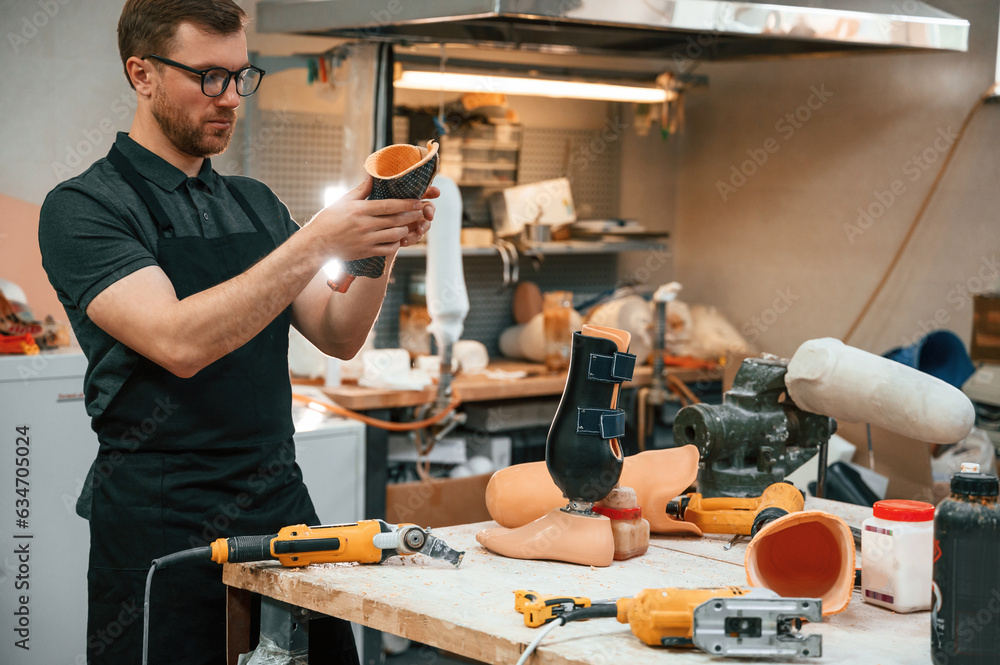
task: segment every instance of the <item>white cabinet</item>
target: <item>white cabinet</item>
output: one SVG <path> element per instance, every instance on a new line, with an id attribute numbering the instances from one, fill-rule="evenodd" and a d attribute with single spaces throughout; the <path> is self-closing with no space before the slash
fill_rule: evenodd
<path id="1" fill-rule="evenodd" d="M 30 356 L 0 356 L 0 554 L 0 642 L 0 662 L 11 665 L 85 664 L 89 534 L 89 523 L 75 514 L 75 502 L 97 450 L 97 439 L 84 408 L 82 391 L 86 361 L 81 353 L 65 353 Z M 27 600 L 28 651 L 14 645 L 21 637 L 15 631 L 23 617 L 15 614 L 23 607 L 22 600 Z M 28 444 L 18 446 L 18 428 L 26 428 Z M 27 517 L 19 518 L 17 510 L 26 509 L 23 500 L 27 499 Z M 28 458 L 27 466 L 16 466 L 21 458 Z M 18 526 L 18 518 L 27 520 L 25 529 Z M 20 555 L 14 553 L 26 547 L 29 553 Z M 18 472 L 22 476 L 20 485 L 16 481 Z"/>
<path id="2" fill-rule="evenodd" d="M 350 523 L 364 518 L 365 470 L 365 425 L 358 421 L 329 417 L 302 406 L 295 406 L 293 412 L 296 428 L 296 457 L 320 521 L 324 524 Z M 304 394 L 309 392 L 293 385 L 294 392 Z"/>

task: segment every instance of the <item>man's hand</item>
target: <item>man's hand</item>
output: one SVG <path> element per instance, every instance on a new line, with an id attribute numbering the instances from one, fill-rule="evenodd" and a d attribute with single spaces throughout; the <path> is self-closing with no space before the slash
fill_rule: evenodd
<path id="1" fill-rule="evenodd" d="M 429 229 L 437 208 L 432 203 L 427 203 L 422 209 L 424 220 L 415 225 L 408 226 L 409 232 L 400 243 L 404 247 L 420 242 Z M 437 187 L 429 186 L 421 199 L 434 199 L 439 197 L 441 192 Z"/>
<path id="2" fill-rule="evenodd" d="M 371 194 L 373 179 L 369 175 L 361 184 L 315 215 L 303 229 L 320 245 L 329 258 L 343 261 L 394 254 L 400 246 L 407 246 L 416 243 L 427 232 L 434 214 L 434 205 L 428 201 L 417 199 L 390 199 L 369 201 L 365 198 Z M 426 199 L 435 198 L 441 194 L 436 187 L 430 187 L 425 194 Z"/>
<path id="3" fill-rule="evenodd" d="M 364 200 L 371 192 L 373 182 L 370 176 L 356 188 L 316 215 L 299 234 L 322 234 L 324 244 L 328 233 L 335 234 L 324 248 L 330 258 L 346 260 L 382 255 L 391 259 L 381 279 L 357 279 L 347 294 L 333 294 L 327 285 L 325 275 L 318 273 L 293 303 L 293 325 L 311 342 L 325 353 L 336 357 L 352 358 L 360 348 L 377 316 L 384 298 L 392 258 L 399 247 L 418 243 L 429 229 L 435 212 L 435 206 L 426 200 Z M 433 199 L 441 196 L 438 188 L 429 186 L 422 199 Z M 357 237 L 346 237 L 353 230 Z"/>

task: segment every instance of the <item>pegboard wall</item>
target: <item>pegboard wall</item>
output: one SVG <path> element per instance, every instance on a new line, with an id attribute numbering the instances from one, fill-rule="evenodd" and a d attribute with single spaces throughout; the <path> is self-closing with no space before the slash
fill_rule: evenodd
<path id="1" fill-rule="evenodd" d="M 344 143 L 343 121 L 340 117 L 321 114 L 274 111 L 262 111 L 259 115 L 259 127 L 254 128 L 253 135 L 259 138 L 260 147 L 255 149 L 254 142 L 250 144 L 250 175 L 266 183 L 288 207 L 294 220 L 302 225 L 324 206 L 324 192 L 327 187 L 339 184 L 341 179 L 341 150 Z"/>
<path id="2" fill-rule="evenodd" d="M 577 129 L 573 130 L 525 127 L 518 168 L 518 184 L 525 184 L 560 177 L 569 178 L 578 219 L 616 218 L 619 214 L 620 141 L 620 135 L 602 129 Z"/>
<path id="3" fill-rule="evenodd" d="M 341 153 L 344 142 L 343 119 L 337 116 L 279 111 L 262 111 L 247 150 L 251 176 L 268 184 L 289 208 L 294 219 L 302 225 L 322 207 L 325 188 L 341 181 Z M 578 217 L 582 219 L 615 218 L 619 213 L 620 142 L 618 136 L 603 129 L 525 128 L 523 135 L 518 168 L 518 185 L 560 177 L 569 177 Z M 463 193 L 467 216 L 476 226 L 489 226 L 488 206 L 475 187 Z M 394 124 L 396 137 L 405 136 L 406 118 L 397 118 Z"/>
<path id="4" fill-rule="evenodd" d="M 289 208 L 293 218 L 302 225 L 323 206 L 324 189 L 341 180 L 341 153 L 344 140 L 342 118 L 320 114 L 261 111 L 248 150 L 249 175 L 267 183 Z M 619 206 L 619 170 L 620 142 L 602 130 L 575 130 L 524 128 L 517 180 L 520 185 L 558 177 L 569 177 L 579 218 L 617 217 Z M 511 311 L 513 287 L 502 292 L 502 263 L 498 254 L 464 256 L 464 271 L 471 304 L 462 339 L 475 339 L 485 344 L 491 356 L 499 356 L 498 339 L 501 332 L 514 323 Z M 609 290 L 616 281 L 617 254 L 550 255 L 538 262 L 523 255 L 520 260 L 520 280 L 537 282 L 542 291 L 565 290 L 573 292 L 576 306 Z M 398 347 L 398 307 L 405 302 L 411 274 L 426 272 L 424 257 L 398 257 L 376 329 L 376 347 Z M 463 191 L 468 217 L 487 216 L 488 207 Z"/>
<path id="5" fill-rule="evenodd" d="M 578 219 L 617 218 L 619 213 L 620 136 L 603 129 L 565 129 L 524 127 L 518 162 L 517 184 L 521 185 L 561 177 L 569 178 Z M 490 195 L 500 190 L 496 188 L 463 188 L 464 215 L 472 226 L 491 227 L 488 200 Z"/>

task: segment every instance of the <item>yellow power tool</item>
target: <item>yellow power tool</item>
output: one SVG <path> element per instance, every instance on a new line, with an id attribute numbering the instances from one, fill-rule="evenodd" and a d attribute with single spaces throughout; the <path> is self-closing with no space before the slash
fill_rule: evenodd
<path id="1" fill-rule="evenodd" d="M 768 486 L 760 497 L 744 498 L 717 497 L 704 499 L 701 494 L 695 493 L 680 496 L 667 504 L 666 512 L 678 519 L 695 524 L 705 533 L 732 534 L 753 536 L 766 524 L 789 513 L 803 510 L 804 500 L 802 494 L 793 484 L 780 482 Z"/>
<path id="2" fill-rule="evenodd" d="M 413 524 L 392 525 L 380 520 L 375 519 L 340 525 L 307 526 L 303 524 L 287 526 L 274 535 L 243 536 L 216 539 L 211 545 L 211 558 L 218 563 L 238 563 L 277 559 L 285 567 L 298 567 L 316 563 L 348 562 L 379 563 L 393 556 L 406 556 L 418 553 L 449 562 L 458 568 L 465 553 L 453 549 L 432 534 L 430 529 L 425 529 Z"/>
<path id="3" fill-rule="evenodd" d="M 591 603 L 589 598 L 548 596 L 529 591 L 515 591 L 515 609 L 523 613 L 526 626 L 536 627 L 557 619 L 562 622 L 613 616 L 621 623 L 627 624 L 640 640 L 651 646 L 695 646 L 710 654 L 734 657 L 796 658 L 822 656 L 822 640 L 820 635 L 803 635 L 800 631 L 803 620 L 817 622 L 822 621 L 822 605 L 820 599 L 800 598 L 781 598 L 775 592 L 761 588 L 722 587 L 686 589 L 678 588 L 646 589 L 633 596 L 614 601 Z"/>
<path id="4" fill-rule="evenodd" d="M 538 627 L 554 620 L 561 615 L 574 610 L 591 607 L 591 599 L 582 597 L 570 597 L 539 594 L 533 591 L 517 590 L 515 594 L 515 610 L 523 614 L 525 623 L 528 627 Z"/>

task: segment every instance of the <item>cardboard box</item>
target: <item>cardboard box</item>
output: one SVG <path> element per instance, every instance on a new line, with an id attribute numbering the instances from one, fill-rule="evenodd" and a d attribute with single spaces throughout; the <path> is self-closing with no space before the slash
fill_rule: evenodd
<path id="1" fill-rule="evenodd" d="M 889 478 L 886 499 L 908 499 L 936 504 L 942 497 L 935 493 L 931 470 L 931 444 L 890 432 L 872 425 L 871 432 L 875 463 L 875 471 Z M 870 465 L 865 424 L 838 422 L 837 433 L 857 447 L 853 462 L 866 468 Z"/>
<path id="2" fill-rule="evenodd" d="M 490 199 L 491 215 L 495 232 L 500 236 L 507 236 L 519 234 L 528 223 L 555 226 L 570 223 L 576 220 L 576 215 L 569 180 L 565 178 L 557 178 L 524 185 L 509 187 L 500 192 L 495 193 Z"/>
<path id="3" fill-rule="evenodd" d="M 489 473 L 461 478 L 436 479 L 426 482 L 388 484 L 386 494 L 386 521 L 390 523 L 414 523 L 423 527 L 437 528 L 491 520 L 485 501 L 485 489 L 493 473 Z"/>
<path id="4" fill-rule="evenodd" d="M 970 356 L 973 361 L 985 361 L 1000 362 L 1000 294 L 974 295 L 973 331 L 970 352 Z"/>

